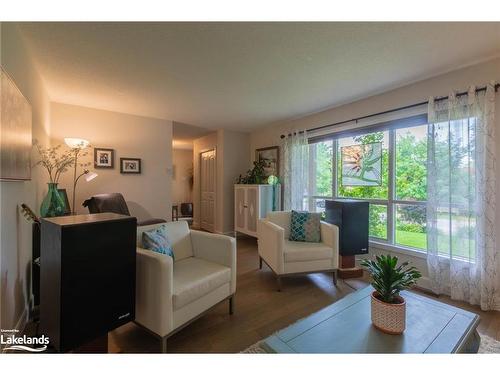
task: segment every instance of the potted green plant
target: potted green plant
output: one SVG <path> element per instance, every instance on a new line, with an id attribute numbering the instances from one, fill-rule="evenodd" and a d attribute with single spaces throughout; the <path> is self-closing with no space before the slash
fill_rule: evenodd
<path id="1" fill-rule="evenodd" d="M 266 183 L 266 179 L 264 167 L 265 167 L 265 160 L 260 160 L 258 161 L 254 161 L 253 164 L 254 165 L 252 169 L 247 171 L 246 176 L 239 175 L 239 176 L 236 182 L 238 184 L 261 184 Z"/>
<path id="2" fill-rule="evenodd" d="M 404 299 L 400 294 L 401 291 L 412 287 L 421 276 L 421 273 L 407 262 L 398 265 L 398 257 L 389 255 L 376 256 L 376 260 L 364 260 L 360 263 L 370 273 L 374 290 L 371 296 L 371 317 L 373 325 L 377 328 L 386 333 L 393 334 L 401 334 L 405 330 L 406 322 L 406 304 Z"/>

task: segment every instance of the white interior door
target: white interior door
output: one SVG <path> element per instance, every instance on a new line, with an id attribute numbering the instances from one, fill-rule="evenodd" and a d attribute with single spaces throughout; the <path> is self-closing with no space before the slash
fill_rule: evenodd
<path id="1" fill-rule="evenodd" d="M 200 167 L 201 202 L 201 228 L 208 231 L 213 232 L 215 231 L 215 218 L 216 212 L 215 208 L 216 192 L 216 149 L 206 151 L 200 154 L 200 162 L 201 168 Z"/>

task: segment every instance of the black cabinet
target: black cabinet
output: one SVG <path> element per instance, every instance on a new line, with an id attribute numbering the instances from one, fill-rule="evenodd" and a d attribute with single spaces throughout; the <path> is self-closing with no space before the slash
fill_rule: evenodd
<path id="1" fill-rule="evenodd" d="M 112 213 L 81 215 L 42 219 L 41 228 L 40 281 L 40 331 L 49 337 L 51 345 L 61 352 L 72 350 L 134 319 L 135 315 L 136 231 L 136 218 Z"/>
<path id="2" fill-rule="evenodd" d="M 339 240 L 340 254 L 343 256 L 348 256 L 368 253 L 369 229 L 369 203 L 365 201 L 346 199 L 325 200 L 325 221 L 339 226 Z"/>

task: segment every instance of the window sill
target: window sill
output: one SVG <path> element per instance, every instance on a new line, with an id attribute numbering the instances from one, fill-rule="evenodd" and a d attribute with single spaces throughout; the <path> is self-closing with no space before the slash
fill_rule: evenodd
<path id="1" fill-rule="evenodd" d="M 425 259 L 428 257 L 426 252 L 404 247 L 386 243 L 372 240 L 369 241 L 369 246 L 379 249 L 386 250 L 414 257 Z"/>
<path id="2" fill-rule="evenodd" d="M 427 259 L 427 252 L 417 250 L 401 246 L 394 245 L 374 240 L 369 240 L 369 246 L 377 249 L 390 251 L 393 252 L 413 257 L 423 259 Z M 464 264 L 474 264 L 475 262 L 464 258 L 454 257 L 453 261 L 457 262 L 461 262 Z M 439 255 L 440 261 L 445 262 L 443 263 L 449 262 L 449 258 L 443 255 Z"/>

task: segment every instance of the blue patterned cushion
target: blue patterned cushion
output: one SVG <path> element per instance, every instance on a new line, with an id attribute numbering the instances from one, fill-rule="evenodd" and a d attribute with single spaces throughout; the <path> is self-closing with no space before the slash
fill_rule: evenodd
<path id="1" fill-rule="evenodd" d="M 289 239 L 291 241 L 314 242 L 320 242 L 321 238 L 320 231 L 320 213 L 313 213 L 302 211 L 293 211 L 292 209 L 291 216 L 290 236 Z"/>
<path id="2" fill-rule="evenodd" d="M 158 227 L 149 231 L 145 231 L 142 235 L 142 239 L 144 248 L 151 250 L 155 252 L 168 255 L 175 259 L 172 247 L 170 242 L 168 239 L 165 224 Z"/>

